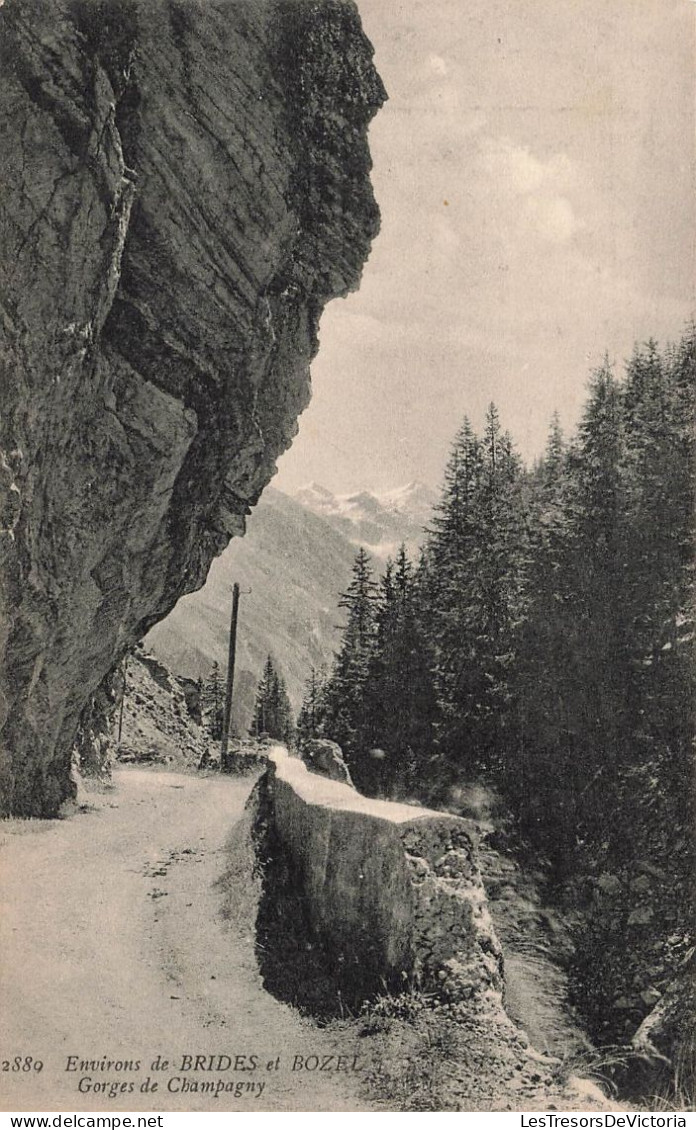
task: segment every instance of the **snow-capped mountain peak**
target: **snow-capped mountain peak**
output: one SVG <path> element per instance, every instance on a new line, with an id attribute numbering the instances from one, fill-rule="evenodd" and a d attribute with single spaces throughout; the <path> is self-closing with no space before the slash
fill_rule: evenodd
<path id="1" fill-rule="evenodd" d="M 296 501 L 328 521 L 354 544 L 364 546 L 382 560 L 394 555 L 403 541 L 410 553 L 415 553 L 423 541 L 423 528 L 429 519 L 437 496 L 427 485 L 416 480 L 403 486 L 383 491 L 362 490 L 347 494 L 335 494 L 314 482 L 298 490 L 294 496 Z"/>
<path id="2" fill-rule="evenodd" d="M 386 509 L 409 515 L 414 518 L 428 520 L 438 497 L 433 490 L 421 481 L 416 480 L 397 488 L 378 493 L 376 497 Z"/>

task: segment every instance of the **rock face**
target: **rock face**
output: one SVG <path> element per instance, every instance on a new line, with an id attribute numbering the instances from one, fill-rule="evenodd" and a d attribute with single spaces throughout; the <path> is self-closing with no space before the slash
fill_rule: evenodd
<path id="1" fill-rule="evenodd" d="M 120 741 L 113 740 L 113 756 L 122 762 L 149 763 L 153 762 L 195 768 L 208 757 L 210 743 L 207 732 L 193 716 L 187 701 L 186 689 L 180 680 L 153 656 L 139 647 L 126 663 L 123 710 L 114 721 L 111 739 L 117 739 L 120 727 Z"/>
<path id="2" fill-rule="evenodd" d="M 2 811 L 50 816 L 72 792 L 70 765 L 73 740 L 92 697 L 122 657 L 186 593 L 203 584 L 211 559 L 237 534 L 274 470 L 275 459 L 290 443 L 309 394 L 308 366 L 317 346 L 317 325 L 324 303 L 356 286 L 379 220 L 369 181 L 367 124 L 385 96 L 351 0 L 7 0 L 0 9 L 0 148 L 5 184 L 0 207 L 2 317 L 0 459 L 0 707 Z"/>
<path id="3" fill-rule="evenodd" d="M 344 760 L 340 746 L 336 743 L 325 739 L 310 739 L 304 743 L 301 752 L 301 757 L 304 762 L 313 773 L 353 786 L 349 770 Z"/>

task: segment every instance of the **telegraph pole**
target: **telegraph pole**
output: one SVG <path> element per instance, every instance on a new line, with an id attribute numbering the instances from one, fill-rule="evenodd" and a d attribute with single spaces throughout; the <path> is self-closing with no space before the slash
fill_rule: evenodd
<path id="1" fill-rule="evenodd" d="M 120 749 L 122 734 L 124 711 L 124 707 L 126 695 L 126 681 L 127 673 L 128 655 L 126 654 L 123 659 L 122 668 L 123 688 L 119 711 L 117 746 Z"/>
<path id="2" fill-rule="evenodd" d="M 225 707 L 221 745 L 220 766 L 222 772 L 228 769 L 228 744 L 230 731 L 236 645 L 237 622 L 240 591 L 239 583 L 235 583 L 233 587 L 233 595 L 229 642 L 227 677 Z"/>

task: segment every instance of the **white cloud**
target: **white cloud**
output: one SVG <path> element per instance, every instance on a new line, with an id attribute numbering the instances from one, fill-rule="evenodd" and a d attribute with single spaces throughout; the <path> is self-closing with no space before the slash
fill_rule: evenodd
<path id="1" fill-rule="evenodd" d="M 481 145 L 480 167 L 488 183 L 492 200 L 513 219 L 546 241 L 553 243 L 565 243 L 586 225 L 577 216 L 569 195 L 577 181 L 573 164 L 565 153 L 555 153 L 546 161 L 536 156 L 526 147 L 516 145 L 507 138 L 486 138 Z"/>
<path id="2" fill-rule="evenodd" d="M 427 57 L 427 62 L 429 69 L 438 75 L 443 76 L 448 75 L 448 66 L 444 59 L 439 55 L 432 53 Z"/>
<path id="3" fill-rule="evenodd" d="M 532 196 L 525 202 L 525 209 L 530 221 L 543 238 L 554 243 L 564 243 L 570 240 L 585 225 L 576 217 L 571 203 L 566 197 L 551 195 L 553 196 Z"/>

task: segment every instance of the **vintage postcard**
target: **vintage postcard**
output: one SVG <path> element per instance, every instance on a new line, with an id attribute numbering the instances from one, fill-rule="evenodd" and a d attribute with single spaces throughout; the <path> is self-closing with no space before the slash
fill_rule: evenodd
<path id="1" fill-rule="evenodd" d="M 694 3 L 684 0 L 0 0 L 0 1011 L 0 1095 L 5 1113 L 54 1112 L 53 1126 L 87 1126 L 88 1111 L 160 1127 L 172 1112 L 587 1112 L 600 1120 L 637 1111 L 633 1125 L 684 1126 L 695 1095 L 693 891 L 695 220 Z"/>

